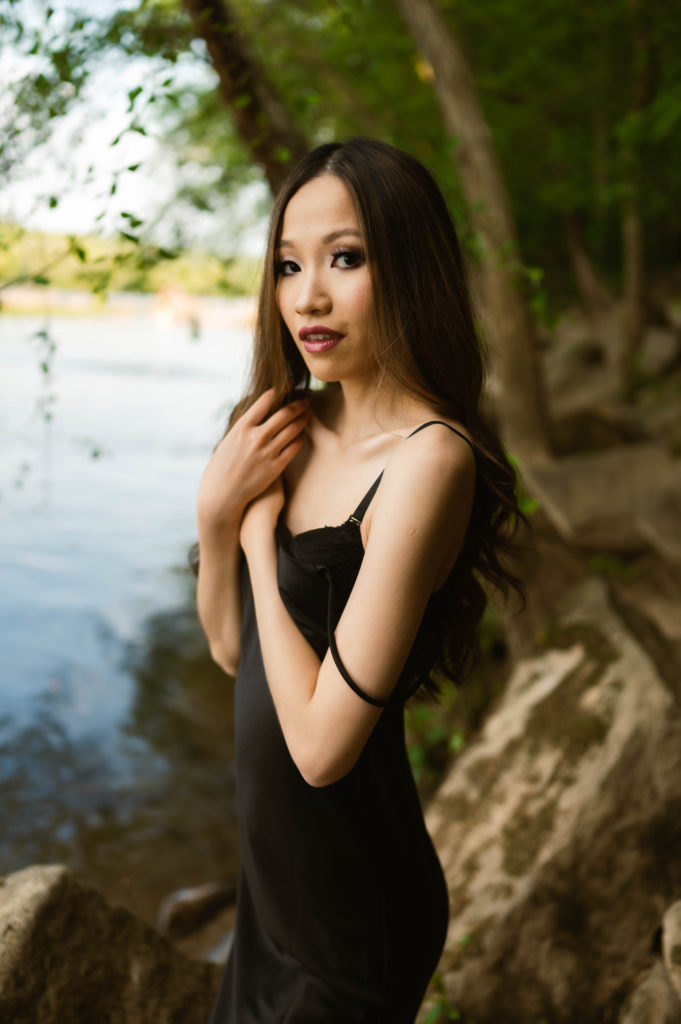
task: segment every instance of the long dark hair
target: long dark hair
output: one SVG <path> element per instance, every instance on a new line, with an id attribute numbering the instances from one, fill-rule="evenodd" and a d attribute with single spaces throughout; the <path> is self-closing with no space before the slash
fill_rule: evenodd
<path id="1" fill-rule="evenodd" d="M 276 298 L 278 248 L 285 209 L 292 196 L 309 181 L 326 174 L 338 177 L 347 188 L 357 214 L 372 285 L 368 341 L 379 372 L 377 377 L 425 402 L 441 415 L 455 419 L 466 428 L 475 445 L 477 473 L 474 506 L 464 548 L 445 587 L 436 596 L 437 615 L 428 617 L 440 633 L 426 660 L 412 668 L 422 681 L 428 670 L 436 667 L 458 682 L 477 649 L 477 628 L 487 601 L 483 580 L 507 593 L 510 587 L 522 595 L 522 586 L 505 557 L 516 552 L 514 533 L 523 516 L 517 504 L 515 472 L 496 434 L 481 416 L 480 404 L 485 377 L 485 359 L 474 322 L 461 247 L 442 193 L 428 170 L 412 156 L 385 143 L 362 137 L 318 146 L 301 161 L 278 193 L 272 210 L 254 340 L 254 353 L 248 392 L 232 413 L 229 426 L 268 388 L 274 386 L 281 402 L 293 384 L 305 392 L 311 375 L 279 313 Z"/>

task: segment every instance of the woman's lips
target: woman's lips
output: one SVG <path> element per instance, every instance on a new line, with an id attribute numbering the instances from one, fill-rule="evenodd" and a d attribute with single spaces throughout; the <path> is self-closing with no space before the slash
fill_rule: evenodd
<path id="1" fill-rule="evenodd" d="M 343 339 L 344 335 L 329 329 L 321 325 L 315 325 L 313 326 L 301 328 L 299 332 L 299 337 L 306 351 L 312 353 L 317 353 L 326 351 L 334 347 Z"/>

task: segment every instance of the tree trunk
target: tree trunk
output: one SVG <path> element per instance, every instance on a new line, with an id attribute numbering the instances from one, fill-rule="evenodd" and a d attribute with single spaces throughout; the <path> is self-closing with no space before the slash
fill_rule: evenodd
<path id="1" fill-rule="evenodd" d="M 523 292 L 523 276 L 510 201 L 490 133 L 465 56 L 433 0 L 396 0 L 418 48 L 435 71 L 434 85 L 447 131 L 458 143 L 458 170 L 473 228 L 482 242 L 483 252 L 480 283 L 483 317 L 487 334 L 491 342 L 500 384 L 498 414 L 504 442 L 519 456 L 543 456 L 549 447 L 545 400 L 533 328 Z"/>
<path id="2" fill-rule="evenodd" d="M 211 61 L 219 79 L 219 88 L 222 99 L 229 109 L 237 130 L 257 163 L 262 167 L 273 193 L 277 191 L 291 168 L 309 150 L 306 141 L 268 80 L 255 55 L 251 52 L 239 30 L 234 13 L 226 0 L 183 0 L 185 7 L 193 19 L 197 33 L 205 41 Z"/>
<path id="3" fill-rule="evenodd" d="M 565 225 L 568 248 L 572 264 L 578 291 L 583 305 L 591 320 L 597 321 L 613 308 L 613 299 L 601 280 L 593 264 L 585 247 L 578 217 L 573 211 L 565 215 Z"/>
<path id="4" fill-rule="evenodd" d="M 645 281 L 644 258 L 644 230 L 635 192 L 632 188 L 623 203 L 621 227 L 622 233 L 623 271 L 623 300 L 624 312 L 622 366 L 622 373 L 626 393 L 630 392 L 635 370 L 635 360 L 640 348 L 644 324 L 644 289 Z"/>
<path id="5" fill-rule="evenodd" d="M 621 152 L 625 189 L 621 220 L 622 242 L 622 264 L 624 319 L 622 354 L 622 377 L 625 394 L 630 394 L 634 380 L 636 357 L 641 346 L 644 324 L 644 294 L 645 280 L 644 229 L 640 210 L 638 160 L 635 142 L 625 137 Z M 631 52 L 630 113 L 635 114 L 642 110 L 650 98 L 651 88 L 650 49 L 644 23 L 640 0 L 629 0 L 631 20 Z"/>

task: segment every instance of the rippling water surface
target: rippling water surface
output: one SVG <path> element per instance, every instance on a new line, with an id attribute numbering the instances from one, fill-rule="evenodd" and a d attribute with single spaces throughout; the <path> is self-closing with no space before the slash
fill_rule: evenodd
<path id="1" fill-rule="evenodd" d="M 202 469 L 223 428 L 230 405 L 241 392 L 251 343 L 248 331 L 209 331 L 193 341 L 185 327 L 158 327 L 152 320 L 117 318 L 36 318 L 0 316 L 0 874 L 35 862 L 66 862 L 108 894 L 153 920 L 159 900 L 172 889 L 232 874 L 236 861 L 231 763 L 231 681 L 210 663 L 193 610 L 193 581 L 186 569 L 186 552 L 195 538 L 195 496 Z"/>

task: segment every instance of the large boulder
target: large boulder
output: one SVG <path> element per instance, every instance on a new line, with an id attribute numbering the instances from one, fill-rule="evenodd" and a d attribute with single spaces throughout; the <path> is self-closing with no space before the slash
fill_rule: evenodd
<path id="1" fill-rule="evenodd" d="M 220 969 L 214 965 L 189 961 L 154 930 L 124 909 L 110 907 L 96 891 L 83 885 L 64 866 L 37 866 L 0 878 L 0 1021 L 10 1024 L 205 1024 L 217 991 Z"/>
<path id="2" fill-rule="evenodd" d="M 681 999 L 681 901 L 677 901 L 667 911 L 664 917 L 663 928 L 663 946 L 664 962 L 670 979 L 679 998 Z"/>
<path id="3" fill-rule="evenodd" d="M 567 456 L 559 459 L 523 463 L 523 473 L 530 491 L 559 535 L 570 544 L 588 551 L 635 552 L 649 547 L 668 561 L 681 564 L 681 460 L 671 456 L 658 444 L 638 444 Z"/>
<path id="4" fill-rule="evenodd" d="M 630 996 L 626 1001 L 618 1020 L 618 1024 L 678 1024 L 681 1019 L 681 1004 L 662 963 L 659 959 L 641 978 L 636 984 Z"/>
<path id="5" fill-rule="evenodd" d="M 610 604 L 603 582 L 593 577 L 572 590 L 554 624 L 548 650 L 520 661 L 500 702 L 488 718 L 479 738 L 455 761 L 429 809 L 426 819 L 447 874 L 451 905 L 450 927 L 441 969 L 449 1003 L 478 1024 L 602 1024 L 615 1020 L 649 966 L 666 908 L 681 896 L 681 714 L 672 692 Z"/>

